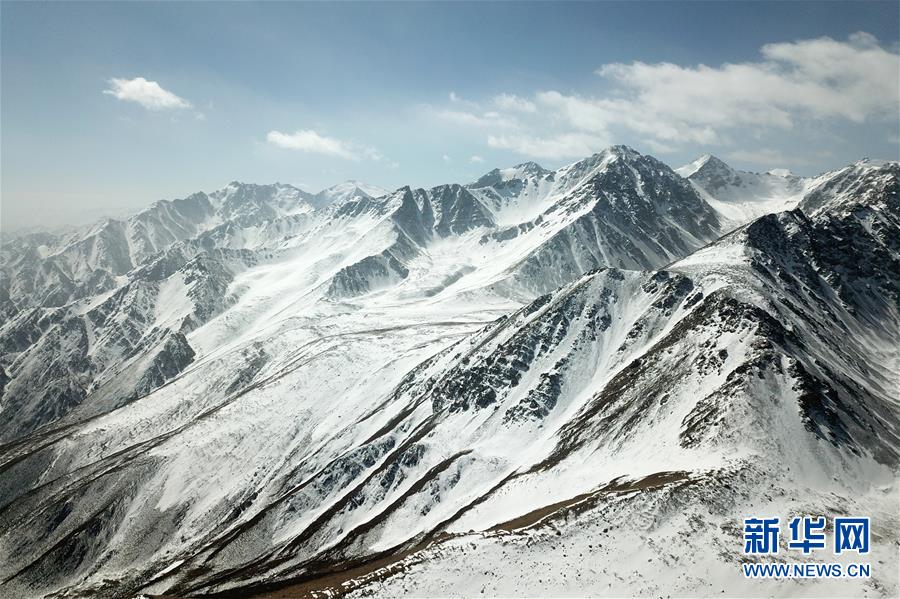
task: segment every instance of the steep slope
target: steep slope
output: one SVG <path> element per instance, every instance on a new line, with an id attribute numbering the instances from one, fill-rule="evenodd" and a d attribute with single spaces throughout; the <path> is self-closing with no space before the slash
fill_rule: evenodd
<path id="1" fill-rule="evenodd" d="M 493 210 L 495 215 L 504 217 L 503 224 L 520 222 L 537 216 L 544 207 L 544 202 L 554 189 L 555 173 L 544 168 L 533 162 L 528 162 L 506 169 L 495 168 L 467 186 L 472 192 L 481 197 L 483 202 Z"/>
<path id="2" fill-rule="evenodd" d="M 11 377 L 5 388 L 0 406 L 0 443 L 24 437 L 43 425 L 60 420 L 57 425 L 81 420 L 112 410 L 149 393 L 186 368 L 195 354 L 184 335 L 218 313 L 232 301 L 227 292 L 234 275 L 257 261 L 250 252 L 218 250 L 189 258 L 178 252 L 168 252 L 130 276 L 128 283 L 111 292 L 59 308 L 34 308 L 21 312 L 0 327 L 0 362 Z"/>
<path id="3" fill-rule="evenodd" d="M 463 187 L 453 184 L 426 190 L 405 187 L 376 201 L 369 198 L 343 204 L 337 212 L 337 216 L 357 216 L 366 211 L 388 216 L 379 227 L 366 234 L 366 238 L 381 237 L 388 240 L 387 247 L 341 269 L 332 280 L 327 293 L 329 297 L 336 299 L 357 296 L 397 284 L 410 274 L 409 266 L 418 258 L 424 255 L 432 240 L 450 236 L 458 236 L 479 228 L 494 226 L 490 213 L 476 198 Z"/>

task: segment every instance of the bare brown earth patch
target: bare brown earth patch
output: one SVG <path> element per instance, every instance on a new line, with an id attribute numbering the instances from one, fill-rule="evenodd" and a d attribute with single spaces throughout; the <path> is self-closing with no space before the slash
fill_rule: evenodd
<path id="1" fill-rule="evenodd" d="M 461 535 L 442 533 L 432 539 L 402 550 L 342 569 L 340 565 L 336 565 L 333 571 L 302 582 L 290 583 L 281 588 L 259 592 L 250 591 L 246 594 L 229 596 L 251 597 L 255 599 L 316 599 L 340 597 L 370 584 L 386 580 L 420 561 L 413 556 L 431 546 Z M 663 471 L 631 481 L 622 476 L 593 491 L 551 504 L 492 527 L 486 532 L 504 534 L 535 526 L 541 526 L 549 522 L 591 508 L 604 498 L 611 495 L 651 490 L 675 483 L 690 482 L 689 473 L 684 471 Z"/>
<path id="2" fill-rule="evenodd" d="M 611 494 L 645 490 L 657 488 L 675 482 L 688 480 L 688 473 L 683 471 L 664 471 L 634 480 L 627 480 L 623 477 L 616 478 L 597 490 L 579 495 L 535 510 L 513 519 L 493 526 L 488 530 L 510 532 L 533 526 L 549 518 L 563 517 L 577 508 L 586 508 L 591 507 L 601 498 Z"/>
<path id="3" fill-rule="evenodd" d="M 286 599 L 340 597 L 367 584 L 384 580 L 402 571 L 414 562 L 403 562 L 406 558 L 424 549 L 428 544 L 414 546 L 410 549 L 398 552 L 346 570 L 335 572 L 298 584 L 293 584 L 284 588 L 261 594 L 251 596 L 257 599 Z"/>

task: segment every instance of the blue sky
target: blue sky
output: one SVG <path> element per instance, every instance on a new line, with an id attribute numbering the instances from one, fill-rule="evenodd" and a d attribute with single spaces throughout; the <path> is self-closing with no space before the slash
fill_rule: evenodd
<path id="1" fill-rule="evenodd" d="M 79 222 L 106 213 L 117 214 L 154 201 L 217 188 L 232 180 L 292 183 L 313 191 L 352 177 L 389 188 L 471 180 L 491 168 L 532 160 L 556 168 L 613 143 L 625 143 L 677 167 L 707 151 L 748 170 L 787 167 L 801 174 L 815 174 L 864 156 L 898 159 L 898 49 L 900 6 L 895 2 L 811 2 L 383 3 L 3 3 L 1 7 L 2 227 L 6 229 L 41 223 Z"/>

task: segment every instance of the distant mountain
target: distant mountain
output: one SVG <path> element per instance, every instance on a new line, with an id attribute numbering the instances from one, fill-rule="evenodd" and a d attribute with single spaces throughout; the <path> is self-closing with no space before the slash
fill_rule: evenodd
<path id="1" fill-rule="evenodd" d="M 338 204 L 353 200 L 381 197 L 390 193 L 385 189 L 353 180 L 348 180 L 346 182 L 324 189 L 313 196 L 313 203 L 317 208 L 321 208 L 330 204 Z"/>
<path id="2" fill-rule="evenodd" d="M 763 173 L 758 173 L 736 170 L 714 156 L 707 154 L 686 165 L 675 170 L 690 181 L 704 197 L 706 201 L 724 217 L 734 224 L 747 222 L 764 214 L 793 209 L 808 190 L 809 180 L 795 176 L 785 169 L 777 169 Z"/>
<path id="3" fill-rule="evenodd" d="M 552 175 L 553 171 L 548 170 L 533 162 L 526 162 L 510 168 L 501 169 L 495 168 L 468 186 L 472 188 L 494 188 L 498 195 L 505 195 L 502 190 L 509 190 L 508 194 L 520 195 L 521 191 L 511 191 L 521 182 L 542 180 Z"/>
<path id="4" fill-rule="evenodd" d="M 302 231 L 314 211 L 327 205 L 370 196 L 367 192 L 383 195 L 382 189 L 358 182 L 349 182 L 312 194 L 286 184 L 258 185 L 234 181 L 209 195 L 199 192 L 182 199 L 160 201 L 124 220 L 107 219 L 91 227 L 69 231 L 62 235 L 39 233 L 16 237 L 4 244 L 0 267 L 8 284 L 0 283 L 0 299 L 5 299 L 3 313 L 8 317 L 13 306 L 33 306 L 56 307 L 115 287 L 117 277 L 146 264 L 177 244 L 194 247 L 188 252 L 197 253 L 214 248 L 246 248 L 273 243 Z"/>
<path id="5" fill-rule="evenodd" d="M 598 595 L 780 594 L 780 582 L 742 579 L 740 521 L 747 514 L 865 514 L 873 518 L 873 577 L 862 581 L 800 581 L 806 594 L 897 595 L 897 479 L 900 438 L 896 353 L 900 331 L 900 163 L 864 161 L 811 179 L 736 171 L 710 156 L 678 171 L 622 145 L 552 171 L 531 163 L 491 171 L 473 183 L 386 192 L 351 181 L 313 195 L 288 185 L 232 184 L 62 235 L 30 234 L 5 242 L 0 253 L 0 544 L 0 595 L 14 597 L 252 594 L 299 582 L 298 593 L 409 595 Z"/>
<path id="6" fill-rule="evenodd" d="M 532 175 L 514 180 L 523 182 L 521 192 L 507 195 L 507 204 L 497 207 L 495 217 L 499 223 L 519 221 L 491 234 L 491 240 L 537 239 L 527 256 L 516 265 L 513 278 L 518 285 L 532 292 L 546 292 L 573 279 L 582 273 L 601 266 L 612 266 L 628 269 L 654 269 L 685 255 L 718 237 L 725 230 L 718 216 L 702 198 L 667 166 L 654 158 L 642 155 L 625 146 L 616 146 L 550 174 L 538 170 L 537 179 Z M 475 188 L 475 192 L 489 198 L 485 188 Z"/>

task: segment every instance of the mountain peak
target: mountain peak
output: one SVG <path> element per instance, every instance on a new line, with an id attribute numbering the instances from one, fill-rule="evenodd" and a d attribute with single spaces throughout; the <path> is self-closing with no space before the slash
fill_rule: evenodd
<path id="1" fill-rule="evenodd" d="M 550 172 L 535 162 L 531 161 L 527 161 L 512 167 L 514 171 L 518 171 L 524 173 L 535 175 L 541 175 Z"/>
<path id="2" fill-rule="evenodd" d="M 705 154 L 703 157 L 704 161 L 702 166 L 706 167 L 727 168 L 731 170 L 732 168 L 731 166 L 716 156 L 711 154 Z"/>
<path id="3" fill-rule="evenodd" d="M 595 168 L 602 167 L 616 161 L 620 161 L 631 162 L 645 158 L 641 153 L 628 146 L 619 144 L 610 146 L 602 150 L 572 164 L 568 168 L 576 172 L 583 171 L 594 170 Z"/>
<path id="4" fill-rule="evenodd" d="M 353 179 L 349 179 L 345 181 L 319 191 L 314 197 L 314 205 L 318 208 L 331 204 L 339 204 L 354 199 L 374 198 L 383 196 L 389 194 L 388 190 Z"/>
<path id="5" fill-rule="evenodd" d="M 558 172 L 564 172 L 564 177 L 573 178 L 577 179 L 586 176 L 590 173 L 607 168 L 611 164 L 616 162 L 631 163 L 646 158 L 652 159 L 652 157 L 646 157 L 630 147 L 623 145 L 613 145 L 602 150 L 588 157 L 573 163 L 563 168 Z"/>
<path id="6" fill-rule="evenodd" d="M 641 154 L 629 146 L 621 144 L 617 144 L 609 147 L 598 154 L 604 155 L 611 155 L 626 158 L 636 158 L 641 156 Z"/>
<path id="7" fill-rule="evenodd" d="M 475 182 L 469 187 L 478 188 L 491 186 L 510 181 L 544 177 L 553 172 L 532 161 L 528 161 L 508 168 L 501 169 L 497 168 L 493 169 L 481 177 Z"/>
<path id="8" fill-rule="evenodd" d="M 697 173 L 702 171 L 705 173 L 732 173 L 734 169 L 716 156 L 707 153 L 699 157 L 695 160 L 681 167 L 674 169 L 678 174 L 685 178 L 688 178 Z"/>

